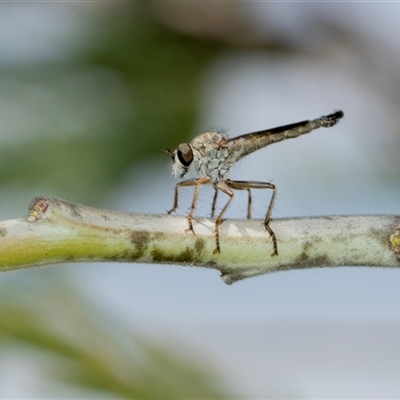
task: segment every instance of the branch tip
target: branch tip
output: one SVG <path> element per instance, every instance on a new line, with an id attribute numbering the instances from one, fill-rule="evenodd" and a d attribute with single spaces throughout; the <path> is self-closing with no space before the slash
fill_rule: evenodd
<path id="1" fill-rule="evenodd" d="M 390 235 L 390 238 L 391 250 L 393 250 L 395 254 L 399 261 L 400 261 L 400 229 L 397 229 L 394 234 Z"/>
<path id="2" fill-rule="evenodd" d="M 28 220 L 29 222 L 33 222 L 40 218 L 41 218 L 48 208 L 49 204 L 49 200 L 47 198 L 43 197 L 35 197 L 31 202 L 28 208 L 29 213 Z"/>

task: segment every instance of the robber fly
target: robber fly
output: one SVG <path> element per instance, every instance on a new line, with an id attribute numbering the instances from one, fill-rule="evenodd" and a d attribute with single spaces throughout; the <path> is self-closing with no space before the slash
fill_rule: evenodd
<path id="1" fill-rule="evenodd" d="M 223 221 L 223 217 L 233 200 L 234 196 L 233 190 L 246 190 L 248 194 L 248 203 L 247 218 L 252 219 L 252 189 L 272 189 L 272 195 L 264 221 L 265 228 L 272 238 L 273 250 L 271 256 L 278 255 L 277 239 L 273 230 L 269 225 L 276 195 L 276 187 L 272 183 L 253 181 L 235 181 L 228 178 L 228 173 L 233 164 L 250 154 L 270 144 L 290 138 L 294 138 L 322 127 L 327 128 L 336 125 L 345 114 L 341 111 L 335 111 L 335 113 L 312 120 L 303 121 L 271 129 L 246 134 L 230 139 L 226 133 L 218 131 L 208 131 L 197 136 L 189 143 L 180 144 L 174 151 L 166 150 L 172 157 L 173 163 L 172 167 L 174 175 L 182 179 L 189 173 L 194 173 L 195 178 L 184 180 L 176 184 L 173 208 L 167 213 L 170 214 L 178 208 L 178 190 L 182 187 L 194 186 L 195 190 L 188 218 L 189 230 L 194 233 L 192 221 L 196 206 L 200 186 L 209 183 L 214 187 L 215 191 L 211 209 L 211 217 L 214 218 L 218 191 L 220 191 L 227 195 L 229 199 L 215 220 L 215 236 L 216 246 L 214 253 L 220 253 L 220 240 L 219 227 Z"/>

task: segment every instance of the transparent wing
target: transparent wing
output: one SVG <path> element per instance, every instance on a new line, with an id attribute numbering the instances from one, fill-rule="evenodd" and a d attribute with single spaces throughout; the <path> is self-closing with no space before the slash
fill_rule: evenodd
<path id="1" fill-rule="evenodd" d="M 255 151 L 271 144 L 277 142 L 290 138 L 294 138 L 322 127 L 331 127 L 337 124 L 344 115 L 343 111 L 335 111 L 334 113 L 312 120 L 308 120 L 295 123 L 270 129 L 246 134 L 227 140 L 231 145 L 229 150 L 229 154 L 232 162 L 235 162 Z"/>

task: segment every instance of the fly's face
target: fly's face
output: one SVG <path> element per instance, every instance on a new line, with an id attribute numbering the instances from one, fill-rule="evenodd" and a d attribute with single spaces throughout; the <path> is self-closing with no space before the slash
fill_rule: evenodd
<path id="1" fill-rule="evenodd" d="M 194 160 L 193 150 L 190 144 L 186 143 L 181 144 L 173 151 L 167 149 L 167 152 L 171 155 L 173 164 L 172 165 L 172 170 L 175 177 L 183 178 L 187 173 Z"/>

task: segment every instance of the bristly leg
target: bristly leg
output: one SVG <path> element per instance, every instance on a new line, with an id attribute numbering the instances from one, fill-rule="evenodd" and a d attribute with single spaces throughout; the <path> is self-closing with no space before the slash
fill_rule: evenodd
<path id="1" fill-rule="evenodd" d="M 193 222 L 193 216 L 196 208 L 197 202 L 200 186 L 209 182 L 211 178 L 207 177 L 202 177 L 204 178 L 198 179 L 194 182 L 196 186 L 190 211 L 188 215 L 188 219 L 189 227 L 186 231 L 186 232 L 191 231 L 194 235 L 195 233 L 193 227 L 192 220 Z"/>
<path id="2" fill-rule="evenodd" d="M 268 222 L 267 224 L 264 220 L 264 225 L 266 230 L 267 230 L 270 235 L 271 239 L 272 237 L 273 248 L 273 252 L 271 253 L 271 257 L 273 257 L 278 256 L 278 252 L 277 239 L 275 234 L 271 227 L 270 227 Z"/>
<path id="3" fill-rule="evenodd" d="M 218 193 L 218 189 L 214 187 L 215 191 L 213 198 L 211 210 L 211 218 L 214 218 L 216 208 Z"/>
<path id="4" fill-rule="evenodd" d="M 247 189 L 248 193 L 248 204 L 247 219 L 252 219 L 252 198 L 251 189 L 249 188 Z"/>
<path id="5" fill-rule="evenodd" d="M 197 179 L 191 179 L 183 181 L 182 181 L 175 185 L 174 199 L 173 208 L 168 211 L 167 214 L 169 215 L 176 211 L 176 210 L 178 207 L 179 188 L 182 187 L 194 186 L 197 185 Z"/>
<path id="6" fill-rule="evenodd" d="M 224 183 L 230 188 L 236 190 L 247 190 L 249 194 L 248 217 L 251 216 L 251 193 L 250 189 L 271 189 L 273 192 L 267 211 L 266 216 L 264 220 L 264 224 L 265 228 L 271 236 L 273 247 L 273 251 L 270 256 L 277 256 L 278 252 L 277 239 L 275 234 L 269 224 L 274 205 L 275 200 L 276 196 L 276 189 L 275 185 L 266 182 L 244 181 L 233 181 L 228 179 Z"/>
<path id="7" fill-rule="evenodd" d="M 180 182 L 175 186 L 175 191 L 173 208 L 167 212 L 170 214 L 175 211 L 178 207 L 178 192 L 180 187 L 196 186 L 195 191 L 192 202 L 190 211 L 188 215 L 188 219 L 189 227 L 186 231 L 191 231 L 194 235 L 193 223 L 192 225 L 193 216 L 196 207 L 199 190 L 200 186 L 209 182 L 210 178 L 208 177 L 204 177 L 200 179 L 191 179 Z"/>
<path id="8" fill-rule="evenodd" d="M 228 201 L 223 208 L 221 212 L 218 216 L 215 223 L 215 235 L 216 247 L 213 251 L 214 254 L 219 253 L 220 253 L 220 244 L 219 237 L 220 239 L 219 226 L 222 224 L 223 220 L 223 216 L 229 207 L 233 200 L 234 196 L 234 194 L 227 185 L 225 181 L 220 181 L 222 182 L 219 182 L 214 186 L 216 190 L 221 190 L 221 191 L 229 196 L 229 200 Z"/>

